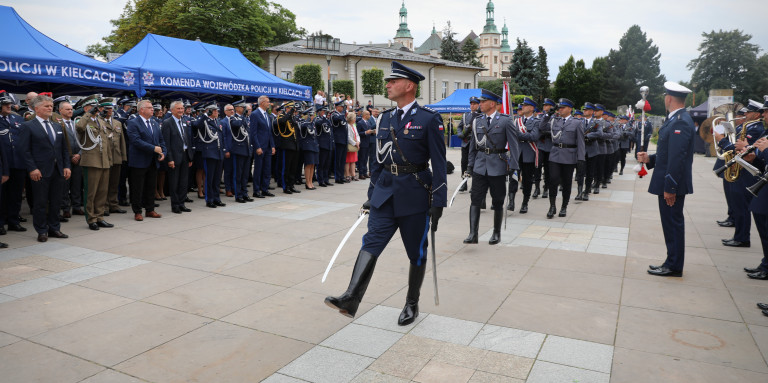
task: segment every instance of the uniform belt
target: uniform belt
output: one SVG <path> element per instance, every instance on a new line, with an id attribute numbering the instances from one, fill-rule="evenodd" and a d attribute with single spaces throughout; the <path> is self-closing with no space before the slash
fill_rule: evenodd
<path id="1" fill-rule="evenodd" d="M 577 145 L 573 144 L 553 143 L 555 144 L 552 144 L 556 147 L 561 148 L 577 148 Z"/>
<path id="2" fill-rule="evenodd" d="M 388 171 L 394 175 L 407 174 L 417 173 L 427 169 L 429 164 L 408 165 L 404 165 L 390 164 L 388 165 L 384 165 L 384 170 Z"/>
<path id="3" fill-rule="evenodd" d="M 496 154 L 505 153 L 509 150 L 505 148 L 503 149 L 482 148 L 477 150 L 486 154 Z"/>

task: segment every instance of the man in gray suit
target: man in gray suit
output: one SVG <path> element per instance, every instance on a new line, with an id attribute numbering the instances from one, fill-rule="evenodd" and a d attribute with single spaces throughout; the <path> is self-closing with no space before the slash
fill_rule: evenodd
<path id="1" fill-rule="evenodd" d="M 504 200 L 506 193 L 506 176 L 519 169 L 518 161 L 520 154 L 518 145 L 519 135 L 512 120 L 508 115 L 497 112 L 497 105 L 502 103 L 501 97 L 483 89 L 480 99 L 480 108 L 483 114 L 474 120 L 469 149 L 467 174 L 473 177 L 471 193 L 470 220 L 470 233 L 463 243 L 478 243 L 478 228 L 481 205 L 489 188 L 492 200 L 492 210 L 494 210 L 494 227 L 493 234 L 489 241 L 490 245 L 497 244 L 500 240 L 500 232 L 504 211 Z"/>

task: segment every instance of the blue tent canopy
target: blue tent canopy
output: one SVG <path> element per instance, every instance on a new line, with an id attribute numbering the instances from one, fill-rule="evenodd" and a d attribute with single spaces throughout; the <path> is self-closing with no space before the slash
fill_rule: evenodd
<path id="1" fill-rule="evenodd" d="M 426 106 L 440 113 L 461 113 L 470 111 L 470 106 L 469 101 L 470 97 L 480 97 L 481 93 L 481 89 L 457 89 L 449 96 L 443 100 L 434 104 L 428 105 Z"/>
<path id="2" fill-rule="evenodd" d="M 226 94 L 251 97 L 266 95 L 272 98 L 299 100 L 311 100 L 311 88 L 283 80 L 265 71 L 252 63 L 237 49 L 152 34 L 147 34 L 144 39 L 130 50 L 111 63 L 137 69 L 139 73 L 138 82 L 140 86 L 140 95 L 144 95 L 148 89 L 168 94 L 182 93 Z"/>
<path id="3" fill-rule="evenodd" d="M 112 92 L 116 89 L 134 91 L 138 88 L 136 71 L 116 65 L 112 65 L 95 60 L 79 53 L 55 41 L 37 30 L 20 17 L 12 7 L 0 6 L 0 24 L 7 39 L 0 47 L 0 86 L 11 92 L 42 91 L 50 91 L 60 94 L 83 94 L 101 92 Z"/>

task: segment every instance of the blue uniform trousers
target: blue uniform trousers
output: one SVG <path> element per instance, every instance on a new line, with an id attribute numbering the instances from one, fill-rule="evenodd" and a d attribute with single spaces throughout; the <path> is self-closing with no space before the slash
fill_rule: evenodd
<path id="1" fill-rule="evenodd" d="M 230 158 L 232 161 L 232 177 L 230 181 L 234 188 L 228 190 L 233 190 L 236 198 L 245 198 L 248 194 L 248 189 L 247 187 L 250 170 L 249 156 L 239 155 L 230 155 L 234 158 Z"/>
<path id="2" fill-rule="evenodd" d="M 389 198 L 380 208 L 371 207 L 368 222 L 368 232 L 363 236 L 361 249 L 368 252 L 377 257 L 380 255 L 395 233 L 399 229 L 406 252 L 412 265 L 421 266 L 426 260 L 428 240 L 429 220 L 428 211 L 401 217 L 394 217 L 393 199 Z"/>
<path id="3" fill-rule="evenodd" d="M 683 216 L 685 195 L 677 195 L 676 200 L 673 206 L 668 206 L 663 195 L 659 195 L 658 199 L 661 222 L 667 250 L 667 257 L 662 266 L 674 271 L 682 271 L 684 264 L 685 239 L 684 218 Z"/>
<path id="4" fill-rule="evenodd" d="M 371 174 L 374 168 L 374 163 L 376 160 L 376 148 L 375 139 L 371 137 L 371 142 L 368 147 L 368 168 Z"/>
<path id="5" fill-rule="evenodd" d="M 344 171 L 346 163 L 347 145 L 346 143 L 341 144 L 337 143 L 335 145 L 334 162 L 334 166 L 335 182 L 341 182 L 344 178 Z"/>
<path id="6" fill-rule="evenodd" d="M 211 203 L 215 201 L 220 201 L 220 183 L 222 176 L 222 161 L 217 159 L 209 158 L 204 158 L 205 182 L 205 197 L 206 203 Z"/>
<path id="7" fill-rule="evenodd" d="M 761 263 L 759 267 L 762 270 L 768 272 L 768 215 L 753 213 L 754 218 L 756 227 L 760 236 L 761 244 L 762 244 L 763 256 Z"/>
<path id="8" fill-rule="evenodd" d="M 2 185 L 3 193 L 3 197 L 0 201 L 0 225 L 11 224 L 17 225 L 20 223 L 19 219 L 22 203 L 25 180 L 28 174 L 25 169 L 10 168 L 10 178 Z"/>
<path id="9" fill-rule="evenodd" d="M 332 158 L 332 150 L 319 149 L 319 163 L 317 169 L 317 179 L 318 183 L 322 185 L 329 183 L 329 172 L 331 164 Z"/>
<path id="10" fill-rule="evenodd" d="M 271 151 L 268 147 L 261 155 L 254 154 L 253 182 L 254 184 L 253 190 L 255 194 L 258 191 L 267 192 L 270 183 L 272 164 L 272 158 Z"/>
<path id="11" fill-rule="evenodd" d="M 722 179 L 723 184 L 723 188 L 727 204 L 727 221 L 733 222 L 733 210 L 732 210 L 730 197 L 731 191 L 730 183 Z"/>
<path id="12" fill-rule="evenodd" d="M 733 238 L 735 241 L 742 242 L 750 242 L 750 237 L 751 223 L 752 219 L 749 212 L 749 206 L 752 199 L 753 195 L 744 188 L 738 180 L 729 185 L 730 190 L 728 194 L 730 202 L 729 205 L 732 210 L 732 216 L 734 220 L 735 231 Z"/>
<path id="13" fill-rule="evenodd" d="M 233 173 L 234 165 L 234 155 L 230 153 L 230 158 L 224 158 L 223 163 L 224 182 L 226 191 L 237 192 L 234 188 L 234 177 Z"/>

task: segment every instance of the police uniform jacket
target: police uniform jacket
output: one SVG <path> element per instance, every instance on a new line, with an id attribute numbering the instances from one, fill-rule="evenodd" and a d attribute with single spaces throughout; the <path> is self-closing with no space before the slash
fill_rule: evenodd
<path id="1" fill-rule="evenodd" d="M 114 113 L 113 118 L 117 119 L 119 121 L 125 126 L 129 117 L 130 116 L 128 112 L 127 112 L 122 109 L 116 109 Z"/>
<path id="2" fill-rule="evenodd" d="M 692 180 L 692 168 L 695 130 L 694 124 L 688 112 L 683 109 L 679 109 L 661 127 L 658 134 L 657 152 L 649 156 L 648 169 L 655 169 L 652 175 L 648 191 L 649 193 L 661 196 L 666 192 L 681 195 L 693 193 Z"/>
<path id="3" fill-rule="evenodd" d="M 538 151 L 550 152 L 552 148 L 551 128 L 553 115 L 549 115 L 545 113 L 542 113 L 538 116 L 540 117 L 539 126 L 539 132 L 540 136 L 537 145 Z"/>
<path id="4" fill-rule="evenodd" d="M 249 116 L 249 133 L 254 152 L 258 149 L 262 149 L 264 152 L 269 151 L 271 156 L 271 149 L 275 147 L 274 137 L 272 131 L 274 120 L 274 116 L 267 110 L 264 114 L 260 108 L 256 108 Z"/>
<path id="5" fill-rule="evenodd" d="M 126 127 L 126 131 L 128 138 L 128 166 L 136 168 L 145 168 L 149 167 L 153 159 L 159 158 L 158 154 L 153 151 L 156 146 L 161 147 L 163 155 L 167 155 L 167 151 L 160 126 L 154 120 L 150 119 L 151 131 L 147 126 L 142 117 L 138 116 L 129 121 Z M 159 167 L 160 163 L 156 161 L 154 166 Z"/>
<path id="6" fill-rule="evenodd" d="M 325 150 L 333 150 L 334 141 L 333 134 L 331 130 L 331 124 L 329 120 L 324 116 L 318 116 L 314 121 L 315 129 L 317 133 L 317 141 L 320 149 Z M 375 137 L 372 141 L 375 143 Z"/>
<path id="7" fill-rule="evenodd" d="M 606 154 L 611 154 L 616 151 L 617 147 L 618 147 L 615 143 L 616 138 L 617 128 L 615 124 L 611 122 L 606 120 L 604 129 L 606 149 Z"/>
<path id="8" fill-rule="evenodd" d="M 276 130 L 277 140 L 276 138 L 277 147 L 283 150 L 297 151 L 299 149 L 296 130 L 299 128 L 297 120 L 294 113 L 288 114 L 283 113 L 277 117 L 277 126 Z M 346 130 L 346 125 L 344 125 L 344 129 Z"/>
<path id="9" fill-rule="evenodd" d="M 8 121 L 4 118 L 0 118 L 0 143 L 3 147 L 4 164 L 10 168 L 15 169 L 25 169 L 26 167 L 24 161 L 22 150 L 17 147 L 16 139 L 20 133 L 24 121 L 23 118 L 15 114 L 11 114 L 7 116 Z"/>
<path id="10" fill-rule="evenodd" d="M 330 117 L 332 129 L 333 129 L 334 142 L 338 144 L 347 142 L 347 135 L 348 137 L 345 114 L 344 112 L 333 111 Z"/>
<path id="11" fill-rule="evenodd" d="M 52 144 L 46 130 L 36 117 L 34 119 L 24 122 L 17 140 L 19 147 L 22 151 L 26 170 L 29 172 L 39 169 L 44 178 L 51 177 L 55 171 L 63 177 L 63 169 L 71 167 L 70 158 L 67 152 L 66 144 L 61 126 L 55 122 L 49 122 L 54 133 L 54 141 Z"/>
<path id="12" fill-rule="evenodd" d="M 514 117 L 513 119 L 517 132 L 518 130 L 519 147 L 522 158 L 522 162 L 527 163 L 535 163 L 537 154 L 532 148 L 531 143 L 537 143 L 540 137 L 539 126 L 540 120 L 534 115 L 526 119 L 525 117 Z M 526 133 L 519 127 L 524 124 Z"/>
<path id="13" fill-rule="evenodd" d="M 203 113 L 200 118 L 193 123 L 193 127 L 198 135 L 197 149 L 201 152 L 203 158 L 208 158 L 212 159 L 223 160 L 226 149 L 222 139 L 224 126 L 221 119 L 217 119 L 210 118 L 207 114 Z M 229 129 L 228 123 L 225 129 Z"/>
<path id="14" fill-rule="evenodd" d="M 584 134 L 586 141 L 585 147 L 586 151 L 586 156 L 590 158 L 594 157 L 600 154 L 600 148 L 598 142 L 603 136 L 602 126 L 597 120 L 593 118 L 583 119 L 583 127 L 585 134 Z"/>
<path id="15" fill-rule="evenodd" d="M 457 130 L 457 135 L 462 141 L 461 146 L 464 147 L 468 146 L 468 145 L 471 140 L 471 130 L 474 119 L 481 115 L 480 113 L 474 112 L 468 112 L 463 114 L 460 120 Z"/>
<path id="16" fill-rule="evenodd" d="M 599 130 L 600 134 L 597 140 L 597 144 L 599 149 L 599 154 L 603 155 L 608 154 L 607 142 L 606 141 L 610 138 L 610 134 L 607 130 L 609 126 L 609 122 L 601 118 L 595 120 L 599 126 Z"/>
<path id="17" fill-rule="evenodd" d="M 313 121 L 309 119 L 301 122 L 300 123 L 299 145 L 302 151 L 315 152 L 319 152 L 319 146 L 317 138 L 317 131 Z"/>
<path id="18" fill-rule="evenodd" d="M 630 149 L 630 144 L 634 139 L 634 132 L 631 124 L 627 123 L 620 126 L 620 130 L 619 147 L 621 149 Z"/>
<path id="19" fill-rule="evenodd" d="M 486 114 L 475 119 L 472 138 L 468 156 L 468 166 L 472 168 L 474 173 L 489 176 L 500 176 L 505 175 L 512 170 L 519 170 L 518 160 L 520 155 L 518 141 L 518 132 L 512 120 L 508 115 L 497 112 L 492 118 L 489 128 Z M 509 151 L 505 153 L 489 153 L 488 150 L 504 150 L 508 143 Z M 485 136 L 485 144 L 480 144 Z"/>
<path id="20" fill-rule="evenodd" d="M 76 128 L 77 139 L 84 149 L 92 148 L 88 150 L 81 150 L 80 154 L 81 158 L 79 164 L 80 166 L 104 169 L 108 169 L 111 165 L 111 150 L 106 126 L 101 119 L 93 118 L 88 114 L 77 121 Z M 96 144 L 90 137 L 96 138 L 97 142 L 100 137 L 100 144 Z"/>
<path id="21" fill-rule="evenodd" d="M 246 156 L 250 156 L 251 150 L 250 140 L 247 135 L 247 126 L 243 126 L 245 121 L 235 115 L 231 117 L 222 119 L 223 132 L 222 139 L 225 149 L 233 155 Z"/>
<path id="22" fill-rule="evenodd" d="M 760 190 L 758 194 L 750 203 L 749 210 L 756 214 L 768 215 L 768 187 L 763 186 Z M 764 151 L 758 151 L 755 159 L 752 164 L 762 172 L 765 172 L 765 165 L 768 164 L 768 150 Z"/>
<path id="23" fill-rule="evenodd" d="M 377 147 L 383 150 L 373 165 L 368 192 L 368 197 L 372 206 L 379 208 L 392 197 L 395 218 L 425 212 L 430 208 L 429 192 L 424 185 L 431 188 L 432 196 L 431 207 L 447 207 L 446 160 L 446 150 L 444 142 L 444 129 L 441 116 L 437 112 L 414 103 L 398 125 L 396 109 L 388 110 L 380 115 L 376 137 Z M 391 172 L 391 165 L 406 165 L 403 154 L 410 164 L 417 166 L 430 164 L 432 169 L 426 169 L 417 173 L 407 174 L 400 173 L 396 175 Z M 399 149 L 393 144 L 392 135 L 397 138 Z"/>
<path id="24" fill-rule="evenodd" d="M 115 119 L 106 120 L 100 117 L 99 116 L 100 123 L 107 129 L 107 147 L 110 148 L 112 165 L 120 165 L 127 160 L 127 150 L 125 141 L 123 135 L 123 127 L 121 123 Z"/>
<path id="25" fill-rule="evenodd" d="M 552 128 L 552 133 L 553 147 L 550 153 L 549 161 L 562 164 L 575 164 L 579 161 L 585 160 L 586 151 L 585 146 L 584 132 L 582 128 L 582 122 L 578 119 L 571 116 L 564 118 L 556 116 Z"/>

